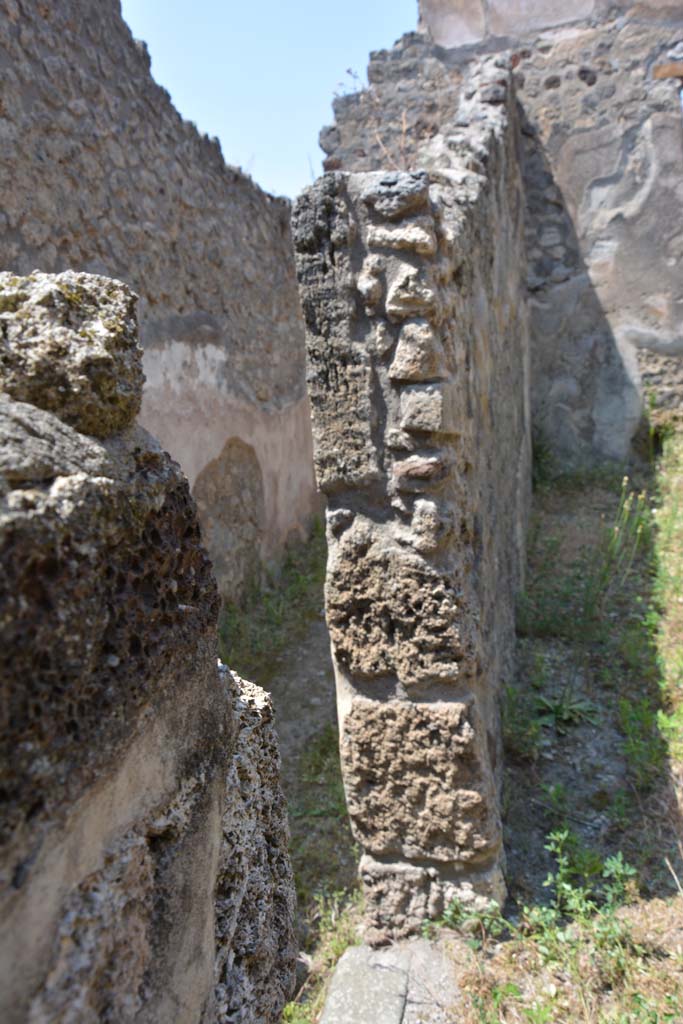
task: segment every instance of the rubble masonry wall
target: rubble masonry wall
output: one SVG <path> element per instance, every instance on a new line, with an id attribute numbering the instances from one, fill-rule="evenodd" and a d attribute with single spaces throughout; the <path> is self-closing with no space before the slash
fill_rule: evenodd
<path id="1" fill-rule="evenodd" d="M 490 62 L 469 81 L 470 125 L 450 160 L 422 170 L 327 174 L 298 199 L 293 220 L 299 280 L 306 323 L 316 474 L 328 502 L 326 608 L 336 674 L 344 782 L 354 834 L 361 845 L 369 941 L 380 942 L 415 932 L 425 918 L 438 916 L 453 896 L 503 899 L 498 700 L 501 681 L 510 672 L 514 640 L 513 599 L 521 581 L 530 490 L 530 448 L 528 330 L 524 289 L 523 197 L 518 162 L 519 139 L 514 96 L 507 70 Z"/>

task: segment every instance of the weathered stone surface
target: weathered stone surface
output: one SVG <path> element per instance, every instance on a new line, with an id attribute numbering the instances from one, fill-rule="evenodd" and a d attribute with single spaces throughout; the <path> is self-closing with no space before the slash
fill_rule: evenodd
<path id="1" fill-rule="evenodd" d="M 222 825 L 223 839 L 216 886 L 216 1022 L 278 1021 L 294 987 L 297 946 L 294 932 L 295 890 L 288 850 L 289 833 L 286 804 L 280 785 L 280 761 L 270 698 L 263 690 L 231 673 L 226 685 L 232 692 L 238 737 L 227 781 L 227 799 Z"/>
<path id="2" fill-rule="evenodd" d="M 405 861 L 386 862 L 377 860 L 366 854 L 361 858 L 360 873 L 366 896 L 366 922 L 365 939 L 371 945 L 385 944 L 389 935 L 394 939 L 406 938 L 419 932 L 425 920 L 441 918 L 447 907 L 455 900 L 475 910 L 485 909 L 493 902 L 503 904 L 507 892 L 501 864 L 462 876 L 455 874 L 450 878 L 435 866 L 417 866 Z"/>
<path id="3" fill-rule="evenodd" d="M 384 965 L 380 953 L 357 946 L 346 951 L 336 968 L 330 985 L 321 1019 L 321 1024 L 365 1024 L 370 1019 L 376 1024 L 399 1024 L 403 1021 L 408 989 L 408 972 L 400 965 Z"/>
<path id="4" fill-rule="evenodd" d="M 302 305 L 309 328 L 307 355 L 307 380 L 313 412 L 314 456 L 318 485 L 323 492 L 331 492 L 342 486 L 361 486 L 378 477 L 379 467 L 372 435 L 376 414 L 373 404 L 371 368 L 367 351 L 360 345 L 347 345 L 349 326 L 354 315 L 353 282 L 346 249 L 349 233 L 342 183 L 330 176 L 322 180 L 318 189 L 303 194 L 295 209 L 293 223 L 297 238 L 300 279 L 309 285 L 302 293 Z M 367 266 L 358 276 L 362 296 L 372 301 L 376 280 Z M 319 287 L 329 296 L 323 307 L 314 300 Z M 345 437 L 342 450 L 336 443 L 339 436 Z"/>
<path id="5" fill-rule="evenodd" d="M 369 679 L 393 676 L 406 687 L 430 681 L 456 682 L 466 680 L 475 670 L 475 649 L 463 595 L 458 593 L 456 581 L 448 573 L 440 573 L 409 549 L 390 543 L 390 538 L 362 518 L 357 518 L 331 552 L 326 589 L 326 609 L 328 626 L 336 658 L 351 674 Z"/>
<path id="6" fill-rule="evenodd" d="M 448 943 L 414 938 L 382 949 L 374 949 L 366 945 L 353 946 L 344 953 L 335 969 L 328 991 L 321 1024 L 366 1024 L 369 1019 L 375 1024 L 451 1024 L 460 1017 L 462 1002 L 455 965 Z"/>
<path id="7" fill-rule="evenodd" d="M 415 703 L 407 701 L 380 702 L 356 696 L 345 719 L 342 743 L 347 801 L 354 831 L 363 848 L 375 856 L 466 863 L 495 856 L 502 842 L 495 781 L 491 772 L 485 734 L 473 703 Z"/>
<path id="8" fill-rule="evenodd" d="M 419 0 L 420 23 L 437 45 L 448 48 L 458 47 L 482 41 L 486 35 L 519 37 L 535 30 L 551 28 L 590 17 L 595 7 L 595 0 L 577 0 L 570 4 L 557 0 Z"/>
<path id="9" fill-rule="evenodd" d="M 126 739 L 143 708 L 184 683 L 198 641 L 208 645 L 219 606 L 209 560 L 199 542 L 199 530 L 187 484 L 175 463 L 139 428 L 100 444 L 83 439 L 84 463 L 77 469 L 78 434 L 48 413 L 35 412 L 29 423 L 28 406 L 7 402 L 6 411 L 13 415 L 16 468 L 5 473 L 11 484 L 5 494 L 0 519 L 0 655 L 5 721 L 1 745 L 3 806 L 0 834 L 6 841 L 24 821 L 56 816 L 63 801 L 72 802 Z M 43 447 L 50 434 L 53 448 L 47 457 Z"/>
<path id="10" fill-rule="evenodd" d="M 228 595 L 239 594 L 247 584 L 258 581 L 263 557 L 262 545 L 266 517 L 264 483 L 261 466 L 253 448 L 235 437 L 229 439 L 218 457 L 206 465 L 195 481 L 194 494 L 202 530 L 202 540 L 213 554 L 212 563 L 217 576 L 222 582 L 222 592 Z"/>
<path id="11" fill-rule="evenodd" d="M 329 498 L 326 609 L 336 671 L 344 779 L 353 829 L 366 853 L 363 863 L 370 941 L 381 942 L 418 930 L 423 919 L 441 912 L 450 895 L 470 889 L 500 900 L 504 893 L 498 797 L 498 689 L 512 662 L 514 593 L 521 579 L 529 495 L 530 446 L 522 204 L 514 91 L 507 68 L 490 63 L 466 82 L 468 121 L 452 151 L 435 145 L 425 159 L 427 169 L 327 175 L 304 193 L 294 212 L 294 233 L 303 308 L 308 330 L 309 373 L 317 475 Z"/>
<path id="12" fill-rule="evenodd" d="M 429 201 L 429 178 L 424 172 L 410 173 L 395 172 L 370 177 L 362 192 L 362 200 L 379 217 L 393 221 L 420 210 L 424 210 Z"/>
<path id="13" fill-rule="evenodd" d="M 0 390 L 10 397 L 52 412 L 79 431 L 99 437 L 106 437 L 131 424 L 139 411 L 143 386 L 142 353 L 137 341 L 136 297 L 122 284 L 100 276 L 67 272 L 55 276 L 38 272 L 24 278 L 0 272 L 0 331 L 3 341 L 0 357 Z"/>
<path id="14" fill-rule="evenodd" d="M 291 983 L 293 892 L 271 710 L 263 693 L 216 669 L 217 590 L 187 483 L 179 468 L 143 429 L 131 426 L 102 440 L 82 434 L 47 410 L 0 395 L 0 717 L 0 1017 L 9 1024 L 104 1021 L 205 1024 L 218 1020 L 276 1024 Z M 120 284 L 99 279 L 104 317 Z M 44 346 L 38 325 L 31 341 L 41 353 L 55 333 L 48 319 Z M 115 382 L 102 378 L 94 398 L 115 393 Z M 222 1016 L 228 979 L 235 1016 Z M 62 276 L 40 282 L 47 296 L 64 282 Z M 78 338 L 69 338 L 69 356 L 78 367 Z M 224 931 L 226 905 L 233 909 Z"/>
<path id="15" fill-rule="evenodd" d="M 3 454 L 4 494 L 0 503 L 0 648 L 2 691 L 0 906 L 1 1017 L 11 1023 L 27 1020 L 163 1019 L 169 1015 L 198 1021 L 213 988 L 213 946 L 205 942 L 213 905 L 211 862 L 217 855 L 221 804 L 232 734 L 231 711 L 220 689 L 215 666 L 216 590 L 187 485 L 176 464 L 138 427 L 100 441 L 82 436 L 48 412 L 2 398 L 4 412 L 14 424 Z"/>
<path id="16" fill-rule="evenodd" d="M 430 38 L 439 46 L 448 47 L 475 43 L 483 39 L 486 33 L 486 7 L 485 0 L 420 0 L 419 9 L 420 27 L 429 33 Z"/>
<path id="17" fill-rule="evenodd" d="M 0 492 L 4 493 L 14 484 L 51 481 L 57 476 L 69 476 L 79 473 L 95 476 L 106 476 L 111 467 L 107 451 L 96 441 L 91 441 L 60 421 L 52 414 L 25 403 L 15 402 L 0 394 Z"/>
<path id="18" fill-rule="evenodd" d="M 260 563 L 278 562 L 292 533 L 303 537 L 319 507 L 314 483 L 308 402 L 306 398 L 303 329 L 291 251 L 290 202 L 267 195 L 237 168 L 226 165 L 217 140 L 202 135 L 175 110 L 167 92 L 153 81 L 146 44 L 134 40 L 122 17 L 120 0 L 62 0 L 58 3 L 29 3 L 0 0 L 0 119 L 1 269 L 26 276 L 36 268 L 50 273 L 74 269 L 124 280 L 139 296 L 140 333 L 146 382 L 139 420 L 180 463 L 193 489 L 203 470 L 218 459 L 233 436 L 254 449 L 263 481 L 264 514 L 256 547 Z M 246 583 L 240 568 L 253 556 L 248 521 L 236 524 L 231 539 L 245 546 L 222 547 L 223 522 L 209 533 L 210 555 L 217 566 L 220 593 L 235 598 Z M 55 362 L 53 384 L 59 385 L 59 368 Z"/>
<path id="19" fill-rule="evenodd" d="M 108 853 L 103 867 L 83 881 L 67 900 L 59 926 L 55 957 L 45 987 L 32 1001 L 28 1019 L 34 1024 L 58 1021 L 87 1021 L 106 1020 L 132 1022 L 143 1005 L 142 993 L 145 973 L 150 968 L 154 881 L 154 863 L 146 841 L 141 836 L 131 835 L 121 844 L 121 848 Z"/>

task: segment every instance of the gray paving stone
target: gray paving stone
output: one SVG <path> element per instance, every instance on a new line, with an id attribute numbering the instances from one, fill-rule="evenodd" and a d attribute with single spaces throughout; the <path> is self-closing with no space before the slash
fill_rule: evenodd
<path id="1" fill-rule="evenodd" d="M 408 988 L 408 971 L 395 963 L 386 962 L 385 951 L 374 951 L 364 945 L 348 949 L 338 963 L 330 987 L 320 1024 L 402 1024 Z"/>
<path id="2" fill-rule="evenodd" d="M 414 939 L 377 950 L 366 946 L 351 947 L 341 959 L 334 973 L 320 1024 L 458 1024 L 461 1018 L 460 995 L 453 962 L 443 944 L 422 939 Z"/>

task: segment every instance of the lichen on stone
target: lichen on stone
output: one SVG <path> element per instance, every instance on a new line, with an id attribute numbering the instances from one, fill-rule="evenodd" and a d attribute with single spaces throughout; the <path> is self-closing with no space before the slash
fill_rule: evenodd
<path id="1" fill-rule="evenodd" d="M 132 423 L 140 408 L 143 381 L 142 352 L 137 341 L 136 297 L 123 283 L 95 275 L 67 271 L 58 275 L 48 275 L 37 271 L 25 278 L 7 272 L 0 273 L 0 333 L 3 343 L 0 353 L 0 391 L 12 398 L 51 412 L 81 432 L 98 437 L 107 437 Z"/>

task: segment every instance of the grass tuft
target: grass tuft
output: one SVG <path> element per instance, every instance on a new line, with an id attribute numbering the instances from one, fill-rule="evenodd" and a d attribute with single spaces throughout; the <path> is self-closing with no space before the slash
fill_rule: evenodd
<path id="1" fill-rule="evenodd" d="M 278 659 L 286 649 L 304 636 L 311 620 L 321 613 L 326 560 L 326 546 L 323 524 L 318 520 L 314 524 L 309 540 L 304 544 L 298 543 L 290 548 L 278 573 L 268 574 L 263 584 L 252 583 L 240 603 L 227 602 L 222 611 L 219 623 L 219 652 L 223 661 L 239 674 L 265 687 L 275 673 Z"/>

